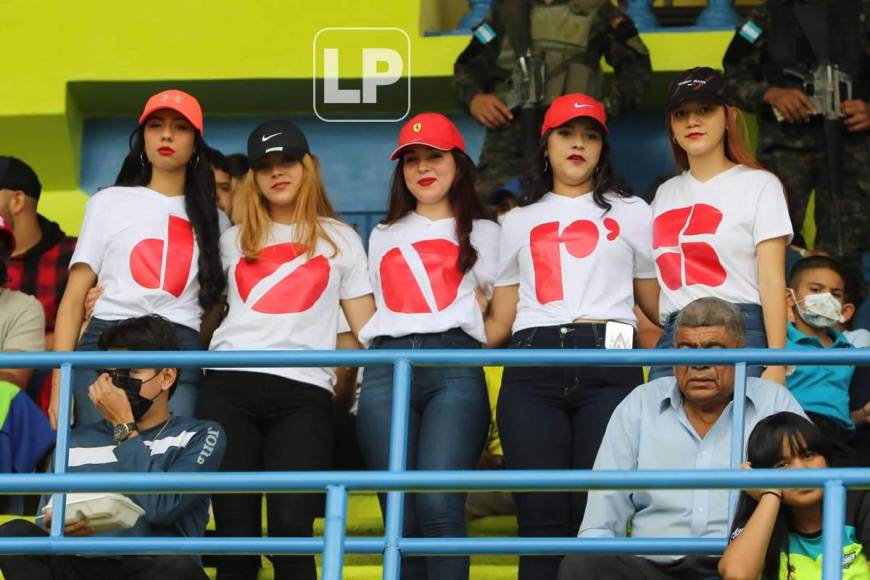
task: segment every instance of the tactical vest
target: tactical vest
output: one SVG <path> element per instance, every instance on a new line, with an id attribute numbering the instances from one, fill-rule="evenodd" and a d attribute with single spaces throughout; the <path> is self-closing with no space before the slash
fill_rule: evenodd
<path id="1" fill-rule="evenodd" d="M 854 97 L 867 99 L 867 88 L 862 86 L 866 55 L 867 36 L 870 32 L 870 25 L 867 21 L 868 3 L 860 0 L 769 0 L 767 6 L 770 17 L 766 48 L 767 56 L 766 78 L 773 79 L 776 84 L 793 85 L 794 81 L 783 77 L 782 71 L 787 68 L 805 71 L 813 70 L 819 63 L 808 39 L 795 14 L 796 4 L 801 8 L 815 11 L 814 17 L 820 21 L 827 20 L 830 40 L 831 62 L 852 77 L 854 85 Z"/>
<path id="2" fill-rule="evenodd" d="M 593 22 L 601 5 L 610 0 L 572 0 L 547 6 L 538 2 L 531 8 L 531 50 L 545 60 L 547 73 L 545 89 L 545 103 L 549 104 L 556 97 L 567 93 L 582 92 L 600 99 L 602 95 L 602 83 L 600 65 L 601 55 L 596 51 L 588 51 Z M 519 105 L 519 91 L 514 76 L 496 82 L 494 91 L 511 109 Z M 511 71 L 515 69 L 518 57 L 507 34 L 505 34 L 501 50 L 497 59 L 497 67 Z"/>

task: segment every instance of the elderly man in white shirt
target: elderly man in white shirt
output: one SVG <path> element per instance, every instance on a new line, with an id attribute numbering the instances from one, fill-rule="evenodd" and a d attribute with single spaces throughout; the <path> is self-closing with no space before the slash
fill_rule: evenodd
<path id="1" fill-rule="evenodd" d="M 614 410 L 595 461 L 594 470 L 666 470 L 728 468 L 730 459 L 734 374 L 734 365 L 710 366 L 674 366 L 674 377 L 664 377 L 638 387 Z M 629 523 L 632 537 L 726 537 L 728 522 L 728 490 L 592 490 L 579 533 L 579 537 L 625 537 Z M 562 562 L 558 580 L 596 579 L 695 580 L 719 577 L 717 571 L 718 556 L 653 557 L 610 554 L 577 554 L 567 556 Z M 676 322 L 675 347 L 682 349 L 744 347 L 744 319 L 736 306 L 720 299 L 709 297 L 695 300 L 681 311 Z M 747 378 L 744 434 L 748 435 L 758 420 L 780 411 L 803 412 L 789 391 L 780 385 L 759 378 Z"/>

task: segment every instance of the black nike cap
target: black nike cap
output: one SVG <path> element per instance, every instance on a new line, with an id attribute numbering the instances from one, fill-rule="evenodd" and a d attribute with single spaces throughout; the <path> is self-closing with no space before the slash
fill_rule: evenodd
<path id="1" fill-rule="evenodd" d="M 249 165 L 254 168 L 260 160 L 270 153 L 282 153 L 285 157 L 296 160 L 300 160 L 310 152 L 307 140 L 299 127 L 291 121 L 285 120 L 272 120 L 264 123 L 255 128 L 249 136 L 247 148 Z"/>

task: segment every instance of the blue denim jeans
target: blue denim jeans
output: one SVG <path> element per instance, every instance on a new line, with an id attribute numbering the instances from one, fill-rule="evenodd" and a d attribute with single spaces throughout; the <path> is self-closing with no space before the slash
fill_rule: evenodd
<path id="1" fill-rule="evenodd" d="M 745 340 L 747 348 L 767 348 L 767 342 L 761 306 L 754 304 L 736 304 L 743 315 L 745 327 Z M 674 348 L 675 323 L 679 310 L 670 314 L 667 319 L 660 339 L 655 348 L 664 349 Z M 673 366 L 657 366 L 650 369 L 649 377 L 650 381 L 661 377 L 673 375 Z M 764 368 L 760 366 L 748 366 L 747 371 L 747 376 L 754 377 L 760 377 Z"/>
<path id="2" fill-rule="evenodd" d="M 412 374 L 408 439 L 407 469 L 412 470 L 470 470 L 477 466 L 489 428 L 490 411 L 483 371 L 479 368 L 437 368 L 415 367 Z M 369 367 L 365 372 L 360 396 L 357 427 L 360 446 L 367 465 L 371 470 L 384 470 L 388 468 L 390 424 L 393 395 L 392 367 Z M 403 534 L 408 537 L 463 537 L 467 535 L 464 513 L 465 493 L 423 493 L 405 495 Z M 469 559 L 465 556 L 403 558 L 401 578 L 420 580 L 467 580 L 469 572 Z M 380 336 L 374 340 L 371 349 L 463 349 L 480 348 L 480 344 L 462 331 L 454 329 L 443 333 L 415 334 L 397 338 Z M 380 495 L 382 512 L 385 512 L 385 496 Z"/>
<path id="3" fill-rule="evenodd" d="M 78 426 L 102 420 L 103 418 L 88 397 L 89 386 L 98 378 L 95 369 L 75 369 L 72 383 L 73 391 L 75 425 Z M 179 369 L 179 378 L 173 395 L 169 402 L 169 411 L 176 415 L 193 417 L 202 373 L 200 369 Z M 78 342 L 76 351 L 98 351 L 98 340 L 103 331 L 116 325 L 121 321 L 109 321 L 92 318 Z M 174 324 L 180 345 L 183 350 L 201 350 L 197 331 L 185 326 Z"/>

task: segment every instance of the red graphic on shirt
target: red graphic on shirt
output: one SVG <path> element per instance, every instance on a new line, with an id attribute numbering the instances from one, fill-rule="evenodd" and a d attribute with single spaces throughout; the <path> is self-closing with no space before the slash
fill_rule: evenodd
<path id="1" fill-rule="evenodd" d="M 455 301 L 463 276 L 457 267 L 459 256 L 459 245 L 445 239 L 434 239 L 416 242 L 411 245 L 423 264 L 434 299 L 436 311 L 443 311 Z M 390 250 L 383 255 L 379 266 L 382 290 L 386 306 L 392 311 L 403 313 L 429 313 L 433 312 L 425 297 L 423 290 L 399 247 Z"/>
<path id="2" fill-rule="evenodd" d="M 185 288 L 191 271 L 195 240 L 193 229 L 189 221 L 170 214 L 168 224 L 166 259 L 164 264 L 164 239 L 144 239 L 132 249 L 129 260 L 131 275 L 140 286 L 150 289 L 162 289 L 177 297 L 181 295 Z"/>
<path id="3" fill-rule="evenodd" d="M 562 300 L 564 295 L 560 246 L 564 244 L 568 253 L 575 258 L 582 259 L 592 254 L 597 247 L 600 237 L 599 229 L 595 222 L 588 220 L 578 220 L 570 224 L 559 234 L 559 222 L 550 222 L 539 225 L 530 231 L 530 249 L 535 277 L 535 288 L 538 301 L 542 304 Z M 607 232 L 606 240 L 615 241 L 620 234 L 620 227 L 617 221 L 611 218 L 606 218 L 603 222 Z"/>
<path id="4" fill-rule="evenodd" d="M 728 277 L 715 250 L 708 243 L 679 241 L 684 237 L 716 233 L 722 221 L 723 215 L 717 208 L 706 204 L 697 205 L 667 211 L 655 218 L 653 226 L 653 249 L 665 247 L 679 250 L 663 253 L 656 258 L 662 280 L 667 288 L 674 291 L 685 285 L 704 285 L 714 287 L 722 285 Z"/>
<path id="5" fill-rule="evenodd" d="M 331 267 L 327 257 L 317 256 L 300 265 L 276 283 L 259 298 L 250 308 L 255 311 L 267 314 L 283 314 L 304 312 L 311 308 L 323 294 L 328 284 Z M 256 260 L 251 260 L 243 257 L 236 263 L 235 278 L 240 298 L 246 303 L 254 288 L 284 264 L 290 262 L 307 253 L 307 246 L 296 243 L 282 243 L 263 248 L 258 254 Z"/>

